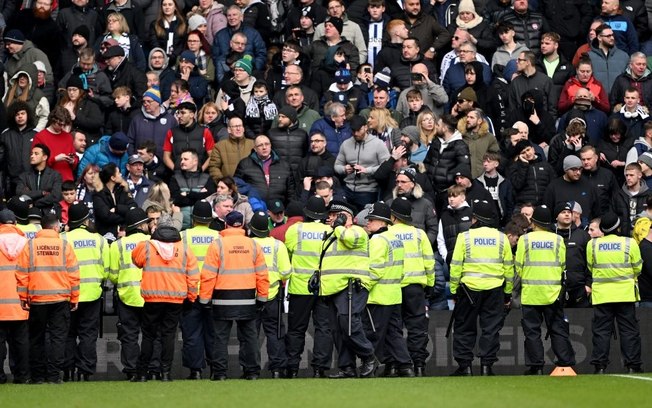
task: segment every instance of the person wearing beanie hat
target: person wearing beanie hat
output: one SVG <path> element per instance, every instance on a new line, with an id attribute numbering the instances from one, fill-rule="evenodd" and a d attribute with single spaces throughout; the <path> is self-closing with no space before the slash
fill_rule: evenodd
<path id="1" fill-rule="evenodd" d="M 87 46 L 90 42 L 90 30 L 87 25 L 83 24 L 79 24 L 72 32 L 72 36 L 73 46 L 75 42 L 75 36 L 81 37 L 86 41 L 83 43 L 78 43 L 78 47 L 76 48 L 79 48 Z"/>
<path id="2" fill-rule="evenodd" d="M 589 178 L 582 175 L 583 171 L 582 162 L 576 155 L 569 155 L 564 158 L 563 163 L 564 172 L 562 176 L 552 180 L 547 186 L 543 202 L 549 208 L 555 208 L 557 204 L 566 202 L 570 197 L 574 198 L 582 209 L 580 224 L 583 227 L 588 226 L 589 221 L 594 217 L 602 213 L 598 191 Z"/>
<path id="3" fill-rule="evenodd" d="M 492 365 L 498 360 L 497 355 L 500 348 L 499 333 L 506 308 L 510 308 L 514 273 L 512 250 L 507 237 L 501 232 L 491 226 L 494 222 L 493 205 L 486 201 L 476 201 L 472 203 L 473 213 L 471 229 L 457 240 L 450 267 L 450 288 L 455 304 L 455 313 L 466 317 L 462 320 L 456 319 L 454 323 L 453 355 L 459 366 L 452 376 L 471 376 L 478 321 L 482 335 L 480 345 L 479 354 L 481 365 L 481 375 L 486 376 L 494 375 Z M 481 269 L 482 274 L 473 273 Z"/>
<path id="4" fill-rule="evenodd" d="M 409 161 L 416 164 L 422 163 L 427 154 L 428 147 L 424 144 L 421 143 L 420 132 L 417 126 L 409 125 L 411 126 L 406 126 L 401 129 L 400 141 L 405 147 L 406 152 L 409 153 Z"/>
<path id="5" fill-rule="evenodd" d="M 257 242 L 246 236 L 244 228 L 244 215 L 237 211 L 232 211 L 225 217 L 226 229 L 220 232 L 221 238 L 209 246 L 201 273 L 202 277 L 199 298 L 199 302 L 205 308 L 212 304 L 215 334 L 214 353 L 211 363 L 211 380 L 220 381 L 227 379 L 228 359 L 227 349 L 231 330 L 234 320 L 240 335 L 240 365 L 244 370 L 242 378 L 253 381 L 259 377 L 261 368 L 259 348 L 257 339 L 256 320 L 263 312 L 270 298 L 270 273 L 266 264 L 264 250 Z M 224 254 L 237 255 L 224 257 Z M 277 338 L 277 344 L 282 341 Z M 289 271 L 283 270 L 284 275 Z"/>
<path id="6" fill-rule="evenodd" d="M 202 25 L 206 26 L 207 25 L 207 21 L 205 17 L 200 14 L 193 14 L 188 20 L 188 32 L 194 31 L 199 29 Z"/>
<path id="7" fill-rule="evenodd" d="M 285 377 L 286 364 L 287 360 L 284 337 L 285 327 L 283 319 L 279 319 L 283 312 L 283 302 L 285 298 L 285 283 L 289 277 L 292 270 L 287 248 L 282 242 L 270 236 L 268 216 L 264 211 L 255 212 L 248 226 L 249 234 L 253 241 L 261 246 L 268 267 L 269 287 L 268 300 L 264 308 L 258 312 L 267 341 L 267 351 L 269 358 L 269 368 L 272 378 L 276 379 Z"/>
<path id="8" fill-rule="evenodd" d="M 234 65 L 234 73 L 236 72 L 235 69 L 239 68 L 243 70 L 250 76 L 252 75 L 253 71 L 253 63 L 252 59 L 250 55 L 244 55 L 242 58 L 237 61 Z"/>
<path id="9" fill-rule="evenodd" d="M 462 91 L 457 94 L 457 101 L 461 101 L 460 100 L 464 101 L 477 103 L 478 99 L 477 100 L 477 95 L 475 91 L 472 87 L 468 86 L 469 87 L 465 87 Z"/>
<path id="10" fill-rule="evenodd" d="M 391 349 L 392 359 L 391 368 L 385 371 L 395 370 L 392 374 L 401 377 L 415 377 L 411 359 L 403 333 L 402 326 L 391 323 L 401 321 L 401 303 L 397 300 L 402 298 L 401 285 L 393 284 L 383 284 L 382 282 L 395 280 L 397 282 L 401 280 L 405 251 L 401 241 L 392 229 L 391 214 L 390 206 L 382 202 L 375 202 L 366 217 L 367 223 L 365 228 L 369 233 L 370 273 L 382 279 L 370 290 L 367 308 L 370 320 L 365 320 L 366 332 L 371 334 L 369 338 L 377 354 L 385 347 Z"/>
<path id="11" fill-rule="evenodd" d="M 361 26 L 348 19 L 346 12 L 348 2 L 341 0 L 329 0 L 322 3 L 327 9 L 328 16 L 326 20 L 316 21 L 321 23 L 315 27 L 315 32 L 313 36 L 315 40 L 329 35 L 326 29 L 326 22 L 332 20 L 334 31 L 340 36 L 345 38 L 353 44 L 359 51 L 359 62 L 367 61 L 368 50 L 367 49 L 367 43 L 362 34 L 362 30 Z M 316 2 L 312 3 L 314 7 Z"/>
<path id="12" fill-rule="evenodd" d="M 553 344 L 552 348 L 556 357 L 555 364 L 570 371 L 575 364 L 575 354 L 569 338 L 569 325 L 564 316 L 563 303 L 565 298 L 566 246 L 561 236 L 549 231 L 551 218 L 550 211 L 544 204 L 535 208 L 532 218 L 533 230 L 519 238 L 514 260 L 516 272 L 521 281 L 521 294 L 522 324 L 525 337 L 525 363 L 528 368 L 525 375 L 543 375 L 544 357 L 544 349 L 541 337 L 541 325 L 544 319 Z M 539 282 L 546 282 L 545 286 Z"/>
<path id="13" fill-rule="evenodd" d="M 5 43 L 19 44 L 22 45 L 26 40 L 25 36 L 24 35 L 21 31 L 16 29 L 13 29 L 8 31 L 4 34 L 3 39 Z"/>
<path id="14" fill-rule="evenodd" d="M 181 317 L 180 325 L 184 344 L 182 350 L 183 356 L 183 366 L 189 369 L 190 373 L 187 379 L 192 380 L 202 380 L 202 369 L 205 364 L 205 355 L 211 355 L 214 338 L 212 327 L 212 318 L 211 311 L 202 307 L 196 301 Z M 221 239 L 220 232 L 208 227 L 213 219 L 211 203 L 203 199 L 195 202 L 192 211 L 192 227 L 181 231 L 181 239 L 192 251 L 197 258 L 197 267 L 200 272 L 204 264 L 205 257 L 212 243 Z"/>
<path id="15" fill-rule="evenodd" d="M 279 109 L 279 116 L 282 115 L 286 117 L 286 118 L 290 120 L 290 124 L 295 124 L 297 120 L 297 110 L 292 107 L 288 105 L 285 105 Z"/>
<path id="16" fill-rule="evenodd" d="M 148 98 L 160 105 L 162 103 L 161 94 L 161 93 L 158 87 L 154 87 L 146 90 L 147 91 L 143 94 L 143 98 L 147 97 Z"/>
<path id="17" fill-rule="evenodd" d="M 304 220 L 304 214 L 303 210 L 304 206 L 304 202 L 296 200 L 291 200 L 288 205 L 284 213 L 286 217 L 285 223 L 277 226 L 272 229 L 270 233 L 270 236 L 282 242 L 284 242 L 287 229 L 295 223 L 300 222 Z"/>
<path id="18" fill-rule="evenodd" d="M 286 336 L 287 369 L 285 378 L 297 378 L 305 343 L 305 335 L 312 314 L 315 336 L 312 357 L 310 364 L 313 368 L 315 377 L 324 378 L 326 370 L 330 369 L 330 365 L 333 345 L 330 328 L 330 321 L 327 305 L 323 298 L 314 296 L 308 289 L 309 281 L 313 272 L 320 269 L 320 255 L 324 248 L 324 239 L 333 231 L 323 221 L 328 215 L 325 203 L 321 197 L 312 195 L 306 202 L 304 209 L 304 220 L 291 225 L 285 233 L 285 244 L 291 257 L 291 262 L 293 273 L 286 290 L 289 296 L 288 330 Z"/>
<path id="19" fill-rule="evenodd" d="M 366 61 L 368 52 L 366 43 L 359 25 L 349 20 L 344 21 L 345 16 L 343 15 L 345 8 L 343 1 L 339 0 L 329 0 L 329 8 L 328 12 L 330 16 L 327 20 L 315 27 L 314 40 L 311 45 L 313 66 L 323 64 L 323 66 L 327 66 L 329 71 L 334 71 L 341 66 L 333 60 L 328 50 L 331 46 L 336 45 L 339 51 L 343 53 L 349 63 L 351 70 L 356 70 L 359 63 Z M 329 58 L 325 59 L 328 54 Z"/>
<path id="20" fill-rule="evenodd" d="M 79 75 L 71 75 L 66 83 L 66 88 L 75 88 L 79 90 L 79 91 L 83 91 L 87 89 L 87 87 L 82 80 Z"/>
<path id="21" fill-rule="evenodd" d="M 409 353 L 413 363 L 415 375 L 420 377 L 425 375 L 425 363 L 429 355 L 427 348 L 428 342 L 426 308 L 427 300 L 435 296 L 435 279 L 439 290 L 445 285 L 442 275 L 435 278 L 435 260 L 430 237 L 420 228 L 414 227 L 412 203 L 405 197 L 398 197 L 389 203 L 392 223 L 391 231 L 395 234 L 396 238 L 402 242 L 406 256 L 410 257 L 411 270 L 415 270 L 413 276 L 404 278 L 402 292 L 402 315 L 407 331 L 407 342 L 411 345 Z M 386 367 L 385 374 L 389 375 L 394 373 L 399 367 Z"/>
<path id="22" fill-rule="evenodd" d="M 333 26 L 337 31 L 341 36 L 343 32 L 343 27 L 344 23 L 342 19 L 337 17 L 333 17 L 331 16 L 325 21 L 324 25 L 328 24 Z"/>
<path id="23" fill-rule="evenodd" d="M 637 281 L 642 269 L 641 251 L 633 238 L 620 235 L 620 219 L 614 212 L 608 212 L 600 217 L 600 230 L 606 235 L 594 239 L 588 244 L 586 252 L 587 266 L 592 278 L 591 297 L 594 312 L 592 329 L 593 335 L 593 346 L 590 362 L 595 368 L 594 374 L 605 374 L 609 361 L 610 339 L 614 330 L 614 319 L 618 326 L 620 341 L 621 357 L 629 374 L 642 373 L 641 344 L 640 330 L 636 312 L 636 303 L 639 299 Z"/>
<path id="24" fill-rule="evenodd" d="M 74 343 L 72 354 L 66 353 L 63 381 L 74 381 L 76 376 L 76 381 L 87 381 L 95 374 L 97 361 L 96 344 L 101 323 L 100 319 L 101 297 L 103 292 L 102 283 L 109 277 L 110 265 L 109 243 L 103 236 L 90 230 L 89 208 L 83 203 L 76 203 L 69 207 L 68 232 L 62 233 L 61 238 L 70 243 L 79 266 L 80 280 L 78 309 L 74 312 L 70 322 L 70 333 L 67 341 Z"/>

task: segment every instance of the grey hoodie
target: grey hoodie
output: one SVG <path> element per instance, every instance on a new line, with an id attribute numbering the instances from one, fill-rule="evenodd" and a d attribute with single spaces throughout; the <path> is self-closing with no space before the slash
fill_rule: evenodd
<path id="1" fill-rule="evenodd" d="M 344 180 L 347 187 L 353 191 L 358 192 L 378 192 L 378 184 L 373 176 L 375 172 L 382 163 L 390 158 L 390 154 L 384 142 L 375 136 L 371 135 L 367 135 L 363 141 L 357 142 L 354 137 L 345 140 L 342 144 L 336 159 L 334 168 L 336 173 L 341 175 L 345 175 Z M 346 175 L 345 168 L 346 164 L 358 164 L 367 170 L 363 173 L 353 173 Z"/>

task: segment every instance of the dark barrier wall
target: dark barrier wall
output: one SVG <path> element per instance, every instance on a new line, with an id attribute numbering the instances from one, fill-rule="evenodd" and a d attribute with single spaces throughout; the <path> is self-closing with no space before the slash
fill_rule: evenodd
<path id="1" fill-rule="evenodd" d="M 520 375 L 525 371 L 524 360 L 524 339 L 520 323 L 521 314 L 520 310 L 513 310 L 508 316 L 501 332 L 501 349 L 499 353 L 499 361 L 493 366 L 497 375 Z M 429 335 L 430 339 L 428 347 L 431 354 L 427 367 L 427 375 L 448 375 L 457 367 L 452 357 L 452 339 L 446 339 L 445 334 L 451 312 L 430 312 Z M 572 309 L 566 311 L 570 324 L 570 333 L 577 360 L 576 371 L 581 374 L 593 373 L 593 368 L 590 364 L 590 355 L 592 347 L 591 322 L 593 313 L 592 309 Z M 97 374 L 93 379 L 102 380 L 115 379 L 119 380 L 125 378 L 121 373 L 120 348 L 115 325 L 117 318 L 109 315 L 104 322 L 104 337 L 98 340 L 98 359 Z M 637 309 L 642 335 L 644 369 L 652 370 L 652 310 Z M 229 348 L 230 360 L 230 378 L 237 378 L 241 375 L 237 359 L 238 350 L 234 327 Z M 618 341 L 612 339 L 611 350 L 611 363 L 608 369 L 609 373 L 625 372 L 620 358 Z M 188 370 L 181 367 L 181 334 L 179 329 L 173 372 L 174 378 L 185 378 L 188 374 Z M 313 341 L 309 333 L 306 339 L 306 348 L 302 360 L 302 376 L 309 377 L 312 373 L 308 364 Z M 546 352 L 546 372 L 551 372 L 553 356 L 549 341 L 543 341 Z M 265 342 L 261 336 L 262 367 L 265 367 L 267 360 Z M 474 366 L 479 366 L 479 360 L 474 360 Z M 269 373 L 264 371 L 261 376 L 268 377 Z M 207 368 L 204 377 L 208 376 Z"/>

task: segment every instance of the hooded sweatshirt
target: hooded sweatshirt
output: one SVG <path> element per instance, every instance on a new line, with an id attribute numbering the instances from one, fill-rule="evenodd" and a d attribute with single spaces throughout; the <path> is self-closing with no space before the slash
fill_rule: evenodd
<path id="1" fill-rule="evenodd" d="M 18 293 L 14 269 L 0 270 L 0 281 L 3 283 L 0 287 L 0 321 L 8 321 L 27 320 L 29 313 L 21 309 Z M 15 265 L 19 255 L 28 241 L 23 232 L 14 225 L 8 224 L 2 224 L 0 227 L 0 265 Z"/>

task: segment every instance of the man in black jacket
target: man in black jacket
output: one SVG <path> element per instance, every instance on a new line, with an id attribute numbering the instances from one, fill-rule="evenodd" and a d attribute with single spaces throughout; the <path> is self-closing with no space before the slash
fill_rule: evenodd
<path id="1" fill-rule="evenodd" d="M 38 143 L 31 149 L 30 160 L 31 169 L 21 174 L 18 178 L 16 190 L 16 195 L 28 195 L 32 200 L 35 207 L 45 211 L 53 209 L 59 211 L 59 202 L 62 198 L 61 193 L 61 188 L 62 180 L 60 174 L 46 165 L 51 154 L 49 149 L 46 145 Z"/>
<path id="2" fill-rule="evenodd" d="M 147 89 L 147 79 L 144 73 L 140 71 L 128 61 L 123 48 L 116 45 L 107 49 L 102 56 L 107 65 L 105 69 L 105 73 L 109 78 L 111 83 L 112 89 L 122 86 L 126 86 L 132 90 L 134 95 L 143 95 Z"/>
<path id="3" fill-rule="evenodd" d="M 562 301 L 565 308 L 575 308 L 590 307 L 589 299 L 591 282 L 591 275 L 588 270 L 586 263 L 586 247 L 590 239 L 587 232 L 573 223 L 573 203 L 569 202 L 565 202 L 557 205 L 554 210 L 555 211 L 556 223 L 554 228 L 554 232 L 563 238 L 566 246 L 566 294 Z"/>
<path id="4" fill-rule="evenodd" d="M 192 148 L 187 148 L 182 151 L 180 156 L 179 167 L 175 172 L 169 183 L 170 192 L 172 200 L 176 206 L 180 207 L 183 215 L 183 222 L 182 229 L 190 228 L 192 225 L 192 209 L 196 202 L 203 199 L 216 192 L 217 187 L 215 183 L 210 177 L 208 173 L 202 172 L 199 166 L 199 159 L 198 152 Z"/>
<path id="5" fill-rule="evenodd" d="M 287 203 L 295 198 L 296 194 L 296 188 L 294 179 L 290 165 L 286 162 L 281 160 L 278 154 L 272 150 L 270 139 L 267 136 L 261 135 L 254 140 L 254 150 L 251 154 L 240 161 L 235 172 L 235 176 L 241 179 L 251 187 L 256 189 L 262 199 L 266 201 L 277 200 Z"/>
<path id="6" fill-rule="evenodd" d="M 278 118 L 278 126 L 269 130 L 268 135 L 274 150 L 279 155 L 281 159 L 289 164 L 292 169 L 295 180 L 299 180 L 299 167 L 308 150 L 308 139 L 306 131 L 300 129 L 296 110 L 287 104 L 279 109 Z"/>
<path id="7" fill-rule="evenodd" d="M 590 145 L 586 145 L 580 150 L 579 154 L 583 169 L 583 175 L 597 191 L 599 200 L 601 213 L 605 213 L 614 210 L 612 203 L 612 198 L 618 193 L 618 184 L 613 172 L 601 166 L 599 160 L 599 154 L 596 148 Z M 640 211 L 642 211 L 642 206 Z"/>
<path id="8" fill-rule="evenodd" d="M 640 164 L 636 163 L 630 163 L 625 168 L 625 182 L 620 189 L 615 190 L 608 198 L 612 204 L 613 211 L 618 215 L 621 221 L 621 230 L 626 236 L 630 236 L 634 223 L 641 214 L 646 215 L 647 202 L 648 197 L 652 196 L 652 192 L 644 181 L 642 181 L 643 174 Z"/>
<path id="9" fill-rule="evenodd" d="M 104 166 L 99 173 L 100 181 L 104 184 L 104 188 L 100 191 L 93 194 L 93 206 L 95 217 L 96 231 L 112 242 L 118 238 L 118 228 L 125 223 L 125 218 L 130 209 L 138 207 L 130 194 L 128 186 L 115 163 L 109 163 Z"/>
<path id="10" fill-rule="evenodd" d="M 0 136 L 0 165 L 2 177 L 0 183 L 0 190 L 4 192 L 4 196 L 8 199 L 14 195 L 18 181 L 19 175 L 30 170 L 30 153 L 32 140 L 36 132 L 33 128 L 33 122 L 32 111 L 25 102 L 19 100 L 12 103 L 8 110 L 7 117 L 8 127 Z"/>

